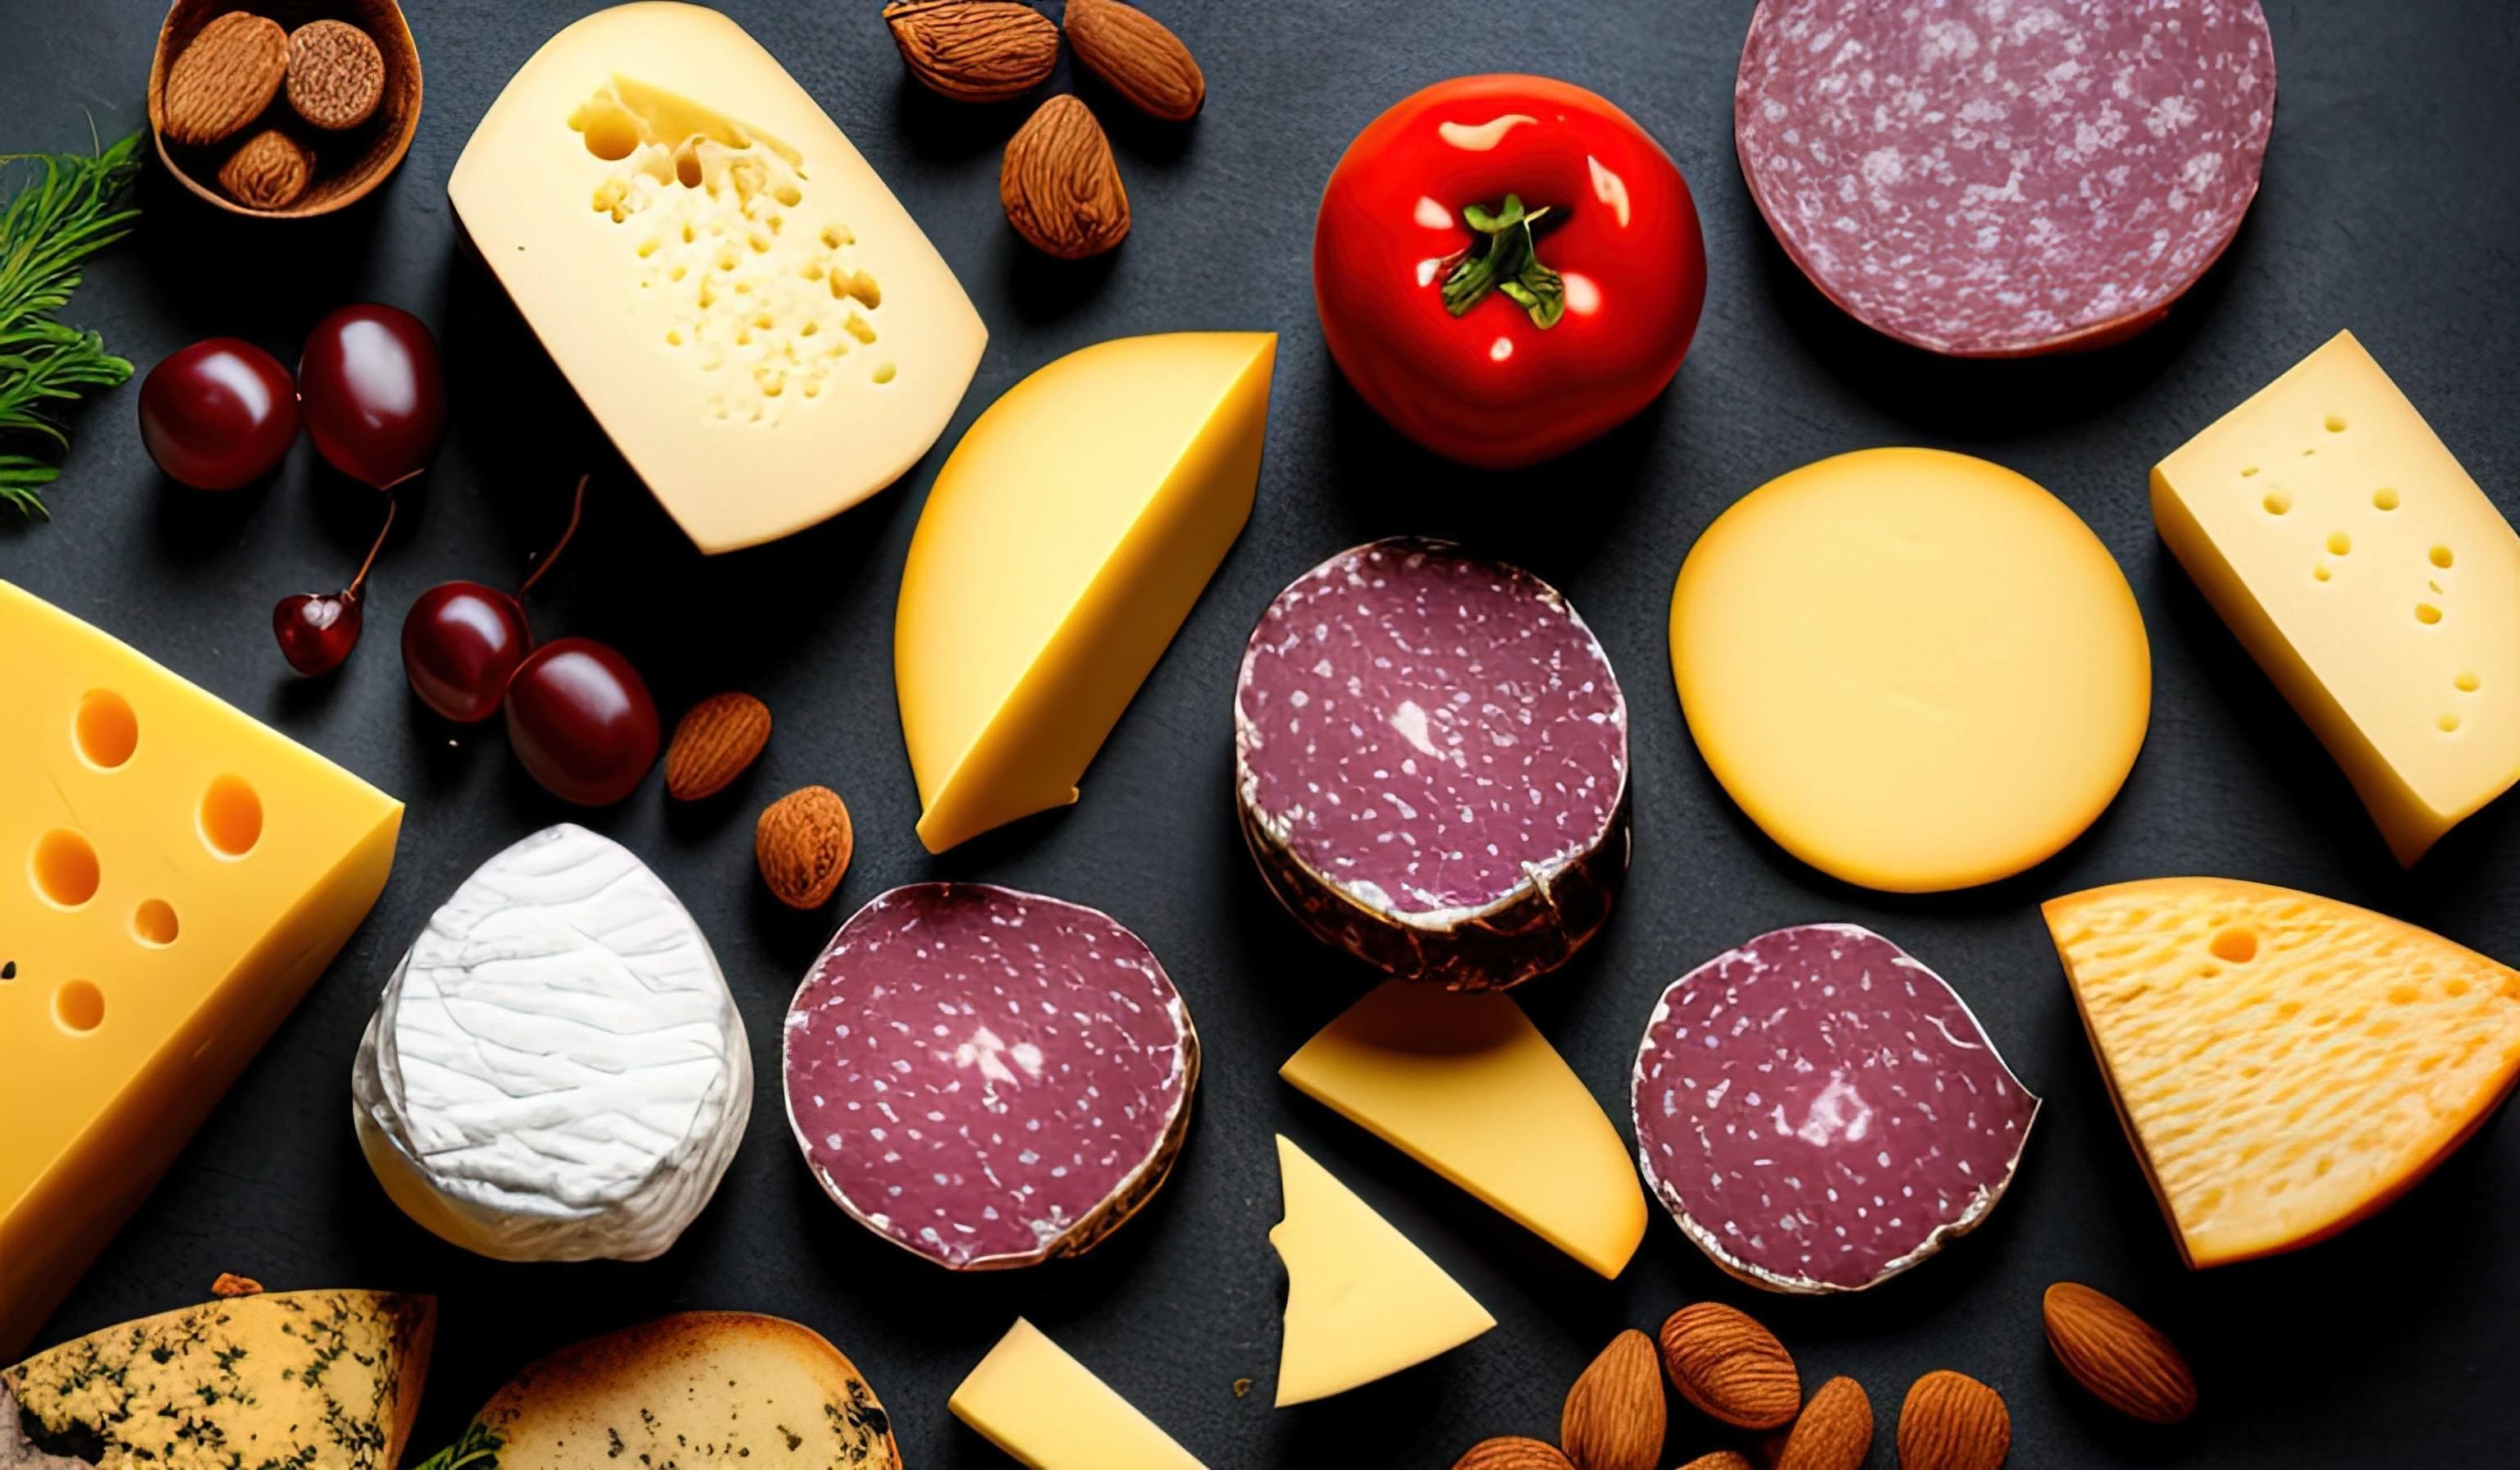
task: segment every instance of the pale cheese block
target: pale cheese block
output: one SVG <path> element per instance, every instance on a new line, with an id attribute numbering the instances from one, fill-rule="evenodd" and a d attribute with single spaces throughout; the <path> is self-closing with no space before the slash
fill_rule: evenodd
<path id="1" fill-rule="evenodd" d="M 1007 1334 L 967 1376 L 949 1400 L 951 1412 L 1031 1470 L 1204 1470 L 1199 1461 L 1090 1370 L 1020 1316 Z"/>

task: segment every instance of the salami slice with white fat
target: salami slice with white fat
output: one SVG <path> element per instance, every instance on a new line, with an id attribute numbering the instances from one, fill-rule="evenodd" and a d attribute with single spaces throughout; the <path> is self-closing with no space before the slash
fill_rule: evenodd
<path id="1" fill-rule="evenodd" d="M 1248 644 L 1237 686 L 1237 790 L 1240 829 L 1270 887 L 1310 932 L 1397 976 L 1461 989 L 1505 989 L 1560 965 L 1604 925 L 1629 861 L 1627 714 L 1619 685 L 1599 642 L 1555 589 L 1525 572 L 1438 542 L 1394 538 L 1341 553 L 1296 580 L 1267 609 Z"/>
<path id="2" fill-rule="evenodd" d="M 1930 351 L 1962 356 L 2013 356 L 2117 341 L 2152 324 L 2211 266 L 2233 238 L 2258 188 L 2276 94 L 2271 32 L 2258 0 L 1760 0 L 1735 78 L 1735 146 L 1750 192 L 1786 253 L 1822 293 L 1868 327 Z"/>
<path id="3" fill-rule="evenodd" d="M 1943 978 L 1881 936 L 1852 924 L 1813 924 L 1770 932 L 1696 968 L 1665 991 L 1645 1031 L 1633 1077 L 1634 1120 L 1643 1177 L 1692 1241 L 1729 1273 L 1772 1291 L 1813 1294 L 1862 1290 L 1906 1270 L 1983 1221 L 2009 1185 L 2039 1105 L 2002 1059 L 1974 1016 Z"/>
<path id="4" fill-rule="evenodd" d="M 922 882 L 878 895 L 841 926 L 795 994 L 784 1029 L 785 1087 L 791 1128 L 815 1177 L 845 1213 L 888 1240 L 952 1270 L 1020 1267 L 1089 1250 L 1133 1215 L 1162 1184 L 1184 1140 L 1200 1059 L 1197 1039 L 1183 1000 L 1148 946 L 1106 913 L 1078 905 L 991 885 Z"/>

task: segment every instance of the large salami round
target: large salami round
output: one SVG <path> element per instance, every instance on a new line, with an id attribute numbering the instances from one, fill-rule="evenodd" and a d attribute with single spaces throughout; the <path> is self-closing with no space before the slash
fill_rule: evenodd
<path id="1" fill-rule="evenodd" d="M 2114 342 L 2148 327 L 2213 264 L 2232 239 L 2257 190 L 2276 95 L 2271 35 L 2258 0 L 1974 0 L 1928 5 L 1878 0 L 1760 0 L 1745 44 L 1734 90 L 1736 151 L 1752 196 L 1787 254 L 1822 293 L 1870 328 L 1927 350 L 1961 356 L 2011 356 Z"/>
<path id="2" fill-rule="evenodd" d="M 895 888 L 870 902 L 839 928 L 796 993 L 785 1023 L 784 1076 L 790 1126 L 814 1175 L 841 1210 L 886 1239 L 952 1270 L 1020 1267 L 1089 1250 L 1134 1214 L 1161 1185 L 1185 1138 L 1199 1061 L 1198 1043 L 1183 1000 L 1147 945 L 1107 914 L 1082 906 L 991 885 L 925 883 Z"/>
<path id="3" fill-rule="evenodd" d="M 1238 677 L 1236 702 L 1238 807 L 1242 833 L 1270 887 L 1308 930 L 1395 975 L 1460 989 L 1504 989 L 1559 965 L 1603 926 L 1629 861 L 1627 715 L 1620 688 L 1601 646 L 1557 591 L 1530 574 L 1437 542 L 1394 538 L 1348 551 L 1312 569 L 1278 596 L 1251 636 Z"/>
<path id="4" fill-rule="evenodd" d="M 1646 1029 L 1633 1075 L 1634 1120 L 1643 1177 L 1690 1239 L 1727 1272 L 1769 1290 L 1808 1295 L 1864 1289 L 1908 1270 L 1981 1223 L 2008 1186 L 2040 1103 L 2010 1072 L 1968 1008 L 1941 977 L 1883 937 L 1852 924 L 1813 924 L 1770 932 L 1696 968 L 1665 991 Z"/>

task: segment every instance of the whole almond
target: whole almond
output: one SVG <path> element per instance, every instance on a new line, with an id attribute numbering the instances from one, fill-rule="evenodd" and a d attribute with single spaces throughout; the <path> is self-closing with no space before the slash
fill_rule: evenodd
<path id="1" fill-rule="evenodd" d="M 1701 1302 L 1682 1309 L 1666 1320 L 1659 1335 L 1662 1363 L 1677 1391 L 1696 1408 L 1723 1423 L 1752 1430 L 1774 1429 L 1791 1422 L 1803 1404 L 1799 1377 L 1793 1359 L 1776 1337 L 1750 1316 L 1721 1303 Z"/>
<path id="2" fill-rule="evenodd" d="M 1854 1380 L 1840 1375 L 1823 1383 L 1804 1407 L 1775 1463 L 1775 1470 L 1859 1470 L 1869 1455 L 1873 1434 L 1873 1419 L 1868 1396 Z"/>
<path id="3" fill-rule="evenodd" d="M 778 800 L 762 813 L 756 827 L 756 864 L 773 896 L 790 907 L 802 910 L 817 909 L 829 900 L 844 874 L 853 851 L 852 829 L 846 807 L 838 795 L 822 786 L 807 786 Z"/>
<path id="4" fill-rule="evenodd" d="M 723 790 L 756 760 L 771 735 L 771 716 L 761 700 L 742 692 L 717 694 L 693 707 L 677 725 L 665 757 L 665 784 L 668 795 L 682 801 L 699 800 Z"/>
<path id="5" fill-rule="evenodd" d="M 1751 1460 L 1737 1451 L 1728 1449 L 1714 1451 L 1688 1462 L 1680 1470 L 1757 1470 Z"/>
<path id="6" fill-rule="evenodd" d="M 1453 1470 L 1571 1470 L 1569 1460 L 1557 1448 L 1538 1440 L 1516 1436 L 1502 1436 L 1479 1442 L 1456 1461 Z"/>
<path id="7" fill-rule="evenodd" d="M 1568 1393 L 1562 1409 L 1560 1446 L 1577 1470 L 1654 1470 L 1665 1436 L 1666 1410 L 1654 1343 L 1642 1332 L 1631 1329 L 1620 1332 L 1579 1376 Z"/>
<path id="8" fill-rule="evenodd" d="M 1002 102 L 1024 94 L 1048 79 L 1056 64 L 1058 44 L 1058 24 L 1029 6 L 1009 0 L 894 0 L 881 12 L 910 74 L 930 90 L 954 100 L 977 103 Z"/>
<path id="9" fill-rule="evenodd" d="M 1089 109 L 1074 96 L 1064 94 L 1048 99 L 1008 144 L 1001 175 L 1001 200 L 1010 222 L 1021 237 L 1044 252 L 1062 259 L 1083 259 L 1114 248 L 1128 234 L 1131 222 L 1128 200 L 1105 134 Z"/>
<path id="10" fill-rule="evenodd" d="M 205 146 L 233 136 L 264 111 L 285 81 L 289 64 L 288 34 L 276 22 L 239 10 L 217 16 L 198 32 L 169 67 L 161 102 L 163 134 L 171 143 Z"/>
<path id="11" fill-rule="evenodd" d="M 2188 1363 L 2165 1335 L 2109 1296 L 2079 1283 L 2059 1282 L 2048 1288 L 2043 1304 L 2047 1334 L 2051 1350 L 2068 1374 L 2102 1403 L 2133 1417 L 2155 1424 L 2173 1424 L 2189 1417 L 2197 1408 L 2198 1391 Z"/>
<path id="12" fill-rule="evenodd" d="M 314 175 L 315 157 L 311 150 L 280 129 L 264 128 L 240 145 L 217 171 L 217 179 L 223 190 L 239 202 L 255 209 L 281 209 L 302 197 Z"/>
<path id="13" fill-rule="evenodd" d="M 1123 0 L 1067 0 L 1063 16 L 1065 32 L 1078 60 L 1132 105 L 1157 118 L 1184 122 L 1198 113 L 1204 101 L 1204 75 L 1186 45 L 1164 24 Z"/>
<path id="14" fill-rule="evenodd" d="M 1900 1470 L 1998 1470 L 2008 1454 L 2011 1430 L 2008 1411 L 2001 1396 L 1986 1384 L 1956 1371 L 1940 1370 L 1923 1375 L 1912 1385 L 1902 1404 L 1896 1438 Z"/>
<path id="15" fill-rule="evenodd" d="M 290 32 L 286 90 L 292 108 L 308 123 L 329 131 L 346 130 L 369 120 L 383 97 L 385 72 L 382 53 L 373 38 L 358 26 L 337 20 L 317 20 Z"/>

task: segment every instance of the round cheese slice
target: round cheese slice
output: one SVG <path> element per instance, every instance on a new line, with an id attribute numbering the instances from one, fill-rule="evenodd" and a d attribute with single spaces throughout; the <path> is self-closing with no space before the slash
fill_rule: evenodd
<path id="1" fill-rule="evenodd" d="M 490 859 L 439 909 L 393 972 L 359 1047 L 352 1078 L 354 1125 L 369 1164 L 395 1204 L 436 1235 L 485 1256 L 509 1261 L 645 1260 L 665 1252 L 705 1205 L 734 1155 L 748 1118 L 753 1077 L 742 1021 L 706 941 L 677 897 L 626 848 L 584 828 L 564 824 L 540 831 Z"/>
<path id="2" fill-rule="evenodd" d="M 1764 832 L 1796 858 L 1853 884 L 1896 892 L 1943 891 L 1986 883 L 2026 869 L 2072 842 L 2110 802 L 2128 775 L 2148 726 L 2149 646 L 2132 591 L 2106 549 L 2069 508 L 2023 475 L 1966 455 L 1906 448 L 1855 452 L 1800 468 L 1750 493 L 1723 513 L 1692 548 L 1678 577 L 1670 619 L 1674 672 L 1688 729 L 1717 780 Z"/>

